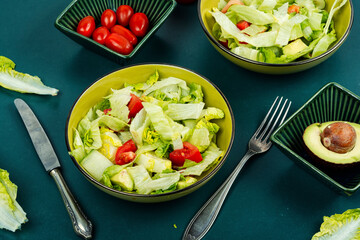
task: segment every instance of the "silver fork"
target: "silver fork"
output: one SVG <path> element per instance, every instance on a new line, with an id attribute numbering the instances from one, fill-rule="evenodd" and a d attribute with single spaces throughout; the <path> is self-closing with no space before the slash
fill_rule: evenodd
<path id="1" fill-rule="evenodd" d="M 282 124 L 287 114 L 291 104 L 291 102 L 287 98 L 281 106 L 283 98 L 282 96 L 278 102 L 279 97 L 276 98 L 266 116 L 250 140 L 248 146 L 248 150 L 234 170 L 220 187 L 201 208 L 192 219 L 186 229 L 182 239 L 185 240 L 198 240 L 204 237 L 213 224 L 232 185 L 237 176 L 249 158 L 256 154 L 262 153 L 268 150 L 272 144 L 269 139 L 269 138 L 276 126 Z M 269 120 L 269 117 L 275 105 L 276 106 L 274 111 Z M 278 122 L 282 114 L 283 115 L 279 123 Z M 284 113 L 283 112 L 286 106 L 286 109 Z"/>

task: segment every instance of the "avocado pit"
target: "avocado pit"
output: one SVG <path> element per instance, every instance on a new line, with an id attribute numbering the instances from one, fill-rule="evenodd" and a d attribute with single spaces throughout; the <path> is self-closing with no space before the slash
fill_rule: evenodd
<path id="1" fill-rule="evenodd" d="M 331 124 L 330 124 L 322 131 L 320 135 L 322 144 L 329 150 L 338 153 L 346 153 L 350 151 L 354 148 L 356 141 L 356 134 L 355 130 L 350 124 L 343 122 L 336 122 Z"/>

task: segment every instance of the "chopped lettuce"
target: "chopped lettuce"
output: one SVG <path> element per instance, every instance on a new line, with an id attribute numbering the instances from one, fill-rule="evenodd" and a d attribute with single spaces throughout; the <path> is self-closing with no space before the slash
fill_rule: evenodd
<path id="1" fill-rule="evenodd" d="M 209 107 L 207 108 L 202 110 L 200 117 L 201 118 L 205 118 L 205 120 L 209 121 L 213 119 L 220 119 L 224 118 L 225 114 L 224 113 L 221 109 L 213 107 Z"/>
<path id="2" fill-rule="evenodd" d="M 73 142 L 74 150 L 70 152 L 70 155 L 74 157 L 77 160 L 75 161 L 81 162 L 82 160 L 86 155 L 85 148 L 80 135 L 78 131 L 79 130 L 74 129 L 74 135 Z"/>
<path id="3" fill-rule="evenodd" d="M 151 103 L 145 102 L 143 102 L 143 105 L 146 112 L 150 119 L 151 123 L 152 123 L 154 128 L 160 135 L 164 140 L 173 140 L 174 138 L 174 134 L 169 122 L 167 119 L 165 114 L 160 106 Z"/>
<path id="4" fill-rule="evenodd" d="M 184 80 L 173 77 L 162 79 L 156 70 L 145 82 L 130 85 L 125 83 L 123 89 L 115 90 L 88 111 L 86 115 L 82 118 L 74 131 L 73 150 L 70 154 L 75 158 L 90 175 L 107 187 L 127 192 L 136 192 L 140 194 L 161 194 L 183 188 L 195 183 L 197 179 L 193 177 L 184 177 L 179 171 L 186 171 L 191 175 L 200 175 L 219 162 L 220 153 L 217 159 L 215 148 L 216 134 L 219 130 L 219 126 L 210 120 L 224 118 L 224 112 L 220 109 L 213 107 L 205 108 L 204 97 L 201 86 L 196 83 L 187 84 Z M 205 159 L 200 164 L 186 159 L 183 166 L 172 166 L 171 151 L 184 149 L 184 142 L 193 143 L 202 152 Z M 143 108 L 130 119 L 128 105 L 132 93 L 141 99 Z M 126 155 L 133 159 L 122 159 L 123 155 L 119 155 L 117 160 L 117 153 L 126 149 L 122 148 L 122 144 L 129 141 L 133 141 L 136 147 L 136 151 L 132 150 L 133 154 Z M 130 163 L 123 165 L 116 165 L 129 160 Z"/>
<path id="5" fill-rule="evenodd" d="M 177 104 L 173 103 L 169 104 L 166 113 L 171 119 L 175 120 L 198 119 L 205 105 L 205 103 L 201 102 L 199 103 Z"/>
<path id="6" fill-rule="evenodd" d="M 356 239 L 360 239 L 360 209 L 350 209 L 341 214 L 335 214 L 329 217 L 325 216 L 323 220 L 324 220 L 320 227 L 320 231 L 313 236 L 311 240 L 341 240 Z"/>
<path id="7" fill-rule="evenodd" d="M 46 86 L 43 84 L 39 77 L 30 75 L 25 73 L 21 73 L 14 70 L 15 66 L 15 63 L 9 59 L 3 56 L 0 56 L 0 86 L 10 90 L 17 91 L 23 93 L 31 93 L 43 95 L 50 95 L 54 96 L 57 95 L 58 91 L 57 89 Z"/>
<path id="8" fill-rule="evenodd" d="M 6 229 L 10 231 L 14 232 L 19 229 L 20 229 L 22 224 L 28 221 L 26 214 L 16 200 L 18 187 L 14 183 L 9 180 L 9 174 L 6 170 L 0 169 L 0 229 Z"/>
<path id="9" fill-rule="evenodd" d="M 109 100 L 111 109 L 110 114 L 111 115 L 125 122 L 128 122 L 129 109 L 127 106 L 131 98 L 131 89 L 132 88 L 128 87 L 120 90 L 113 90 L 113 94 L 109 96 Z"/>

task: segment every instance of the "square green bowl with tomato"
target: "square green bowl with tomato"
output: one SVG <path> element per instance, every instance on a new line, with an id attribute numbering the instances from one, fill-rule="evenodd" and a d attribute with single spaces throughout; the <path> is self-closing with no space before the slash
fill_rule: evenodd
<path id="1" fill-rule="evenodd" d="M 145 1 L 141 0 L 130 0 L 132 1 L 118 0 L 109 1 L 105 0 L 74 0 L 57 18 L 55 22 L 55 27 L 58 29 L 71 39 L 89 49 L 114 61 L 120 64 L 124 64 L 130 60 L 153 34 L 157 31 L 174 9 L 176 5 L 175 0 L 149 0 Z M 95 21 L 95 28 L 100 27 L 101 25 L 101 16 L 105 10 L 110 9 L 115 12 L 122 5 L 129 5 L 134 11 L 134 13 L 142 13 L 146 15 L 149 22 L 147 33 L 143 36 L 138 38 L 137 44 L 133 46 L 133 50 L 128 54 L 121 54 L 97 42 L 90 37 L 87 37 L 77 32 L 77 28 L 80 21 L 87 16 L 92 16 Z"/>

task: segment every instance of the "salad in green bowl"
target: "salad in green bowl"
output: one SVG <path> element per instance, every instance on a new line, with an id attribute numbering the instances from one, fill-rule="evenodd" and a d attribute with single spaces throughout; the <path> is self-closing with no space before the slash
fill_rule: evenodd
<path id="1" fill-rule="evenodd" d="M 73 149 L 70 153 L 76 160 L 92 177 L 106 186 L 117 190 L 142 194 L 160 194 L 184 188 L 196 182 L 198 177 L 218 163 L 224 153 L 216 144 L 216 136 L 220 128 L 213 120 L 224 118 L 224 113 L 221 109 L 205 105 L 201 85 L 194 83 L 187 84 L 184 80 L 173 77 L 162 78 L 156 70 L 145 82 L 133 84 L 126 84 L 120 89 L 112 89 L 112 93 L 104 98 L 89 110 L 85 117 L 81 119 L 74 131 L 73 142 Z"/>
<path id="2" fill-rule="evenodd" d="M 223 45 L 233 53 L 251 60 L 275 64 L 282 64 L 291 62 L 298 60 L 316 57 L 326 52 L 337 39 L 333 18 L 334 14 L 347 3 L 348 0 L 335 0 L 329 11 L 326 11 L 326 0 L 320 0 L 220 0 L 218 7 L 211 10 L 210 12 L 215 21 L 212 30 L 213 36 Z"/>

